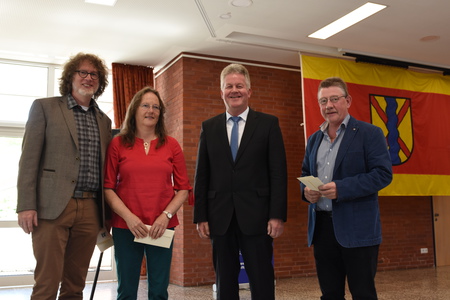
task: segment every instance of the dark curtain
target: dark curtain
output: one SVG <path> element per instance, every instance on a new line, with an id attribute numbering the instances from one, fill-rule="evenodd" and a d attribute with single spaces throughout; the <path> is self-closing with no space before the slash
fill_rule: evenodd
<path id="1" fill-rule="evenodd" d="M 112 63 L 113 85 L 113 96 L 114 118 L 116 128 L 120 128 L 124 120 L 127 108 L 136 92 L 137 92 L 146 86 L 153 86 L 153 68 L 144 66 L 138 66 L 116 63 Z"/>

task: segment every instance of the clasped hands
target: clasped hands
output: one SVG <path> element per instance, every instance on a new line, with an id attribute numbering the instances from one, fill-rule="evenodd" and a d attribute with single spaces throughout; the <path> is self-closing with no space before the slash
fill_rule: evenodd
<path id="1" fill-rule="evenodd" d="M 154 239 L 160 238 L 164 233 L 167 228 L 169 221 L 165 214 L 160 214 L 154 222 L 149 229 L 140 219 L 140 218 L 135 215 L 132 216 L 126 220 L 125 220 L 129 229 L 136 238 L 144 238 L 148 236 Z"/>
<path id="2" fill-rule="evenodd" d="M 307 187 L 305 187 L 304 192 L 305 198 L 311 203 L 317 203 L 318 201 L 321 197 L 325 197 L 329 199 L 336 199 L 338 195 L 337 192 L 336 184 L 333 182 L 329 182 L 329 183 L 321 185 L 318 187 L 319 191 L 314 191 Z"/>

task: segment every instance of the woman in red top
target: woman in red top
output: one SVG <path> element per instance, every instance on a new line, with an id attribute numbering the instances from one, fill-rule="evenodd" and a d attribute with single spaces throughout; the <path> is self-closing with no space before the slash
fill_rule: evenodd
<path id="1" fill-rule="evenodd" d="M 106 155 L 105 176 L 105 197 L 113 212 L 112 217 L 112 230 L 114 242 L 118 279 L 118 294 L 117 299 L 137 299 L 137 292 L 139 283 L 141 263 L 145 252 L 147 263 L 148 299 L 169 299 L 167 290 L 170 276 L 170 267 L 172 255 L 172 244 L 167 248 L 134 242 L 135 238 L 151 237 L 156 240 L 163 235 L 166 229 L 172 230 L 179 224 L 176 213 L 188 197 L 192 197 L 192 188 L 189 183 L 182 149 L 175 139 L 166 135 L 164 120 L 165 107 L 158 92 L 148 86 L 135 94 L 128 108 L 122 130 L 111 142 Z"/>

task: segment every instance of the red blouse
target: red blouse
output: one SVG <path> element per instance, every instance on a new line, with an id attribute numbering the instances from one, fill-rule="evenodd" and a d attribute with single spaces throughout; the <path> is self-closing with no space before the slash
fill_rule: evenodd
<path id="1" fill-rule="evenodd" d="M 192 188 L 189 183 L 184 156 L 179 143 L 173 138 L 168 136 L 164 145 L 156 150 L 157 139 L 151 142 L 148 154 L 145 153 L 142 139 L 136 137 L 134 146 L 130 148 L 123 146 L 120 142 L 121 137 L 115 137 L 108 146 L 105 163 L 105 177 L 104 188 L 113 189 L 127 207 L 142 220 L 144 224 L 151 225 L 167 206 L 175 195 L 175 190 L 189 190 L 191 195 Z M 126 222 L 119 216 L 113 212 L 112 217 L 112 227 L 128 229 Z M 168 229 L 180 224 L 175 214 L 168 223 Z"/>

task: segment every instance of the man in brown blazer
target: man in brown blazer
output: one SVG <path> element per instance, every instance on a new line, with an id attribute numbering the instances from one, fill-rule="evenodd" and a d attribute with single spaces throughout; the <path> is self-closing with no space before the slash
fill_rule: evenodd
<path id="1" fill-rule="evenodd" d="M 60 90 L 62 97 L 54 97 L 35 100 L 31 108 L 25 130 L 19 167 L 18 184 L 18 202 L 17 209 L 19 226 L 27 233 L 32 233 L 33 250 L 37 262 L 34 274 L 35 280 L 31 299 L 56 299 L 60 283 L 59 299 L 82 299 L 85 282 L 90 261 L 102 223 L 101 213 L 104 209 L 102 190 L 104 157 L 107 146 L 111 138 L 111 120 L 99 108 L 95 100 L 102 94 L 108 83 L 108 69 L 100 58 L 91 54 L 78 53 L 65 64 L 60 83 Z"/>

